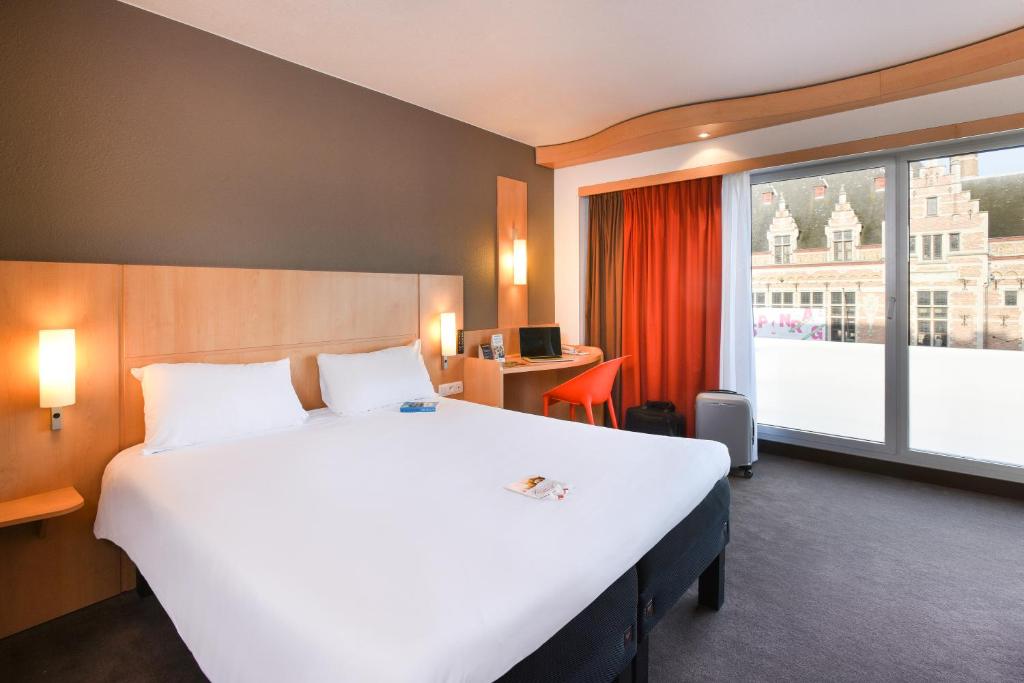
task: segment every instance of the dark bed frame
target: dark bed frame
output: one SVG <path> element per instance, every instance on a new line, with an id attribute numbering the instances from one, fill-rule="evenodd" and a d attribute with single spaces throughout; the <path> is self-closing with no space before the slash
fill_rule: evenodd
<path id="1" fill-rule="evenodd" d="M 698 580 L 698 604 L 717 611 L 724 604 L 724 574 L 725 548 L 729 540 L 730 487 L 724 477 L 717 482 L 702 502 L 607 590 L 542 646 L 499 679 L 500 683 L 555 682 L 592 683 L 647 683 L 649 634 L 689 588 Z"/>
<path id="2" fill-rule="evenodd" d="M 499 679 L 500 683 L 647 683 L 649 634 L 694 582 L 698 581 L 698 603 L 717 612 L 724 603 L 724 551 L 729 539 L 730 487 L 724 477 L 717 482 L 702 502 L 634 565 L 570 622 L 539 648 Z M 153 594 L 143 575 L 137 574 L 137 591 L 142 597 Z"/>

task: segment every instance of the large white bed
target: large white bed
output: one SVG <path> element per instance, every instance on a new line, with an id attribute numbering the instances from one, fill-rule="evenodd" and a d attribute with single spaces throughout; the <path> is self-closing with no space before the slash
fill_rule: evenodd
<path id="1" fill-rule="evenodd" d="M 537 649 L 585 608 L 693 510 L 730 468 L 726 448 L 718 443 L 629 433 L 443 399 L 436 414 L 401 414 L 396 406 L 345 418 L 317 409 L 303 426 L 257 436 L 143 455 L 139 445 L 122 451 L 106 468 L 95 533 L 123 548 L 145 576 L 204 672 L 214 681 L 492 681 Z M 572 484 L 565 501 L 535 501 L 502 489 L 505 484 L 538 473 Z"/>

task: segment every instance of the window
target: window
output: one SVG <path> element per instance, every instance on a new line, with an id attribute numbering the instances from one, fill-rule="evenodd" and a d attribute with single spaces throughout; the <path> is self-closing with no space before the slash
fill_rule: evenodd
<path id="1" fill-rule="evenodd" d="M 774 199 L 774 192 L 772 191 L 762 192 L 762 203 L 766 205 L 772 204 Z"/>
<path id="2" fill-rule="evenodd" d="M 949 238 L 949 252 L 956 252 L 960 250 L 960 233 L 950 233 Z"/>
<path id="3" fill-rule="evenodd" d="M 1004 292 L 1004 306 L 1017 306 L 1018 302 L 1018 290 L 1008 290 Z"/>
<path id="4" fill-rule="evenodd" d="M 927 197 L 926 202 L 926 216 L 938 216 L 938 199 L 937 195 L 932 197 Z"/>
<path id="5" fill-rule="evenodd" d="M 800 293 L 800 306 L 806 308 L 822 308 L 824 305 L 824 293 L 819 291 L 814 292 L 806 291 Z"/>
<path id="6" fill-rule="evenodd" d="M 922 256 L 923 260 L 942 260 L 942 235 L 922 235 Z"/>
<path id="7" fill-rule="evenodd" d="M 777 235 L 774 239 L 774 262 L 777 264 L 786 264 L 790 263 L 791 235 Z"/>
<path id="8" fill-rule="evenodd" d="M 853 237 L 852 230 L 841 230 L 833 232 L 833 261 L 849 261 L 853 260 Z"/>
<path id="9" fill-rule="evenodd" d="M 814 187 L 814 199 L 824 199 L 826 192 L 827 187 L 824 185 L 818 185 Z"/>
<path id="10" fill-rule="evenodd" d="M 794 300 L 794 292 L 772 292 L 772 307 L 792 307 Z"/>
<path id="11" fill-rule="evenodd" d="M 884 192 L 886 185 L 886 181 L 885 176 L 876 176 L 873 181 L 873 188 L 875 192 Z"/>
<path id="12" fill-rule="evenodd" d="M 830 340 L 842 342 L 856 342 L 856 291 L 832 291 L 831 295 L 830 318 Z"/>
<path id="13" fill-rule="evenodd" d="M 948 291 L 918 291 L 916 299 L 917 335 L 916 344 L 920 346 L 948 347 Z"/>
<path id="14" fill-rule="evenodd" d="M 915 256 L 916 254 L 917 240 L 917 236 L 909 236 L 909 256 Z"/>
<path id="15" fill-rule="evenodd" d="M 754 307 L 766 307 L 766 292 L 753 292 L 753 303 Z"/>

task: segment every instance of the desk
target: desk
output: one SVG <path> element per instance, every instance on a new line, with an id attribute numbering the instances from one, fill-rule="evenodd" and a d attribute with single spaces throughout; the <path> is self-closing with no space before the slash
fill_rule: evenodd
<path id="1" fill-rule="evenodd" d="M 598 347 L 578 346 L 579 351 L 585 351 L 586 355 L 570 356 L 571 360 L 559 362 L 535 363 L 524 361 L 517 355 L 508 356 L 505 363 L 473 357 L 465 358 L 464 375 L 465 387 L 464 400 L 501 408 L 536 414 L 543 414 L 543 393 L 592 367 L 603 360 L 603 353 Z M 569 409 L 565 403 L 552 405 L 552 416 L 567 417 Z M 595 421 L 600 424 L 599 414 L 595 405 Z"/>

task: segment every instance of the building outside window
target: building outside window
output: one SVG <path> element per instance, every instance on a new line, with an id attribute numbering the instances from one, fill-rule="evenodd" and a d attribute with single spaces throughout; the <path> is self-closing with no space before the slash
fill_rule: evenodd
<path id="1" fill-rule="evenodd" d="M 917 324 L 917 334 L 916 345 L 921 346 L 948 347 L 948 291 L 917 291 L 917 306 L 916 310 Z"/>
<path id="2" fill-rule="evenodd" d="M 942 241 L 942 235 L 922 235 L 922 256 L 923 260 L 942 260 L 943 256 Z"/>
<path id="3" fill-rule="evenodd" d="M 856 291 L 832 291 L 831 295 L 830 318 L 830 341 L 856 342 Z"/>
<path id="4" fill-rule="evenodd" d="M 753 292 L 753 303 L 754 307 L 766 307 L 766 292 Z"/>
<path id="5" fill-rule="evenodd" d="M 909 236 L 909 256 L 915 256 L 916 254 L 917 240 L 917 236 Z"/>
<path id="6" fill-rule="evenodd" d="M 927 197 L 926 204 L 926 216 L 938 216 L 938 196 Z"/>
<path id="7" fill-rule="evenodd" d="M 1018 290 L 1008 290 L 1004 292 L 1004 306 L 1017 306 L 1018 302 Z"/>
<path id="8" fill-rule="evenodd" d="M 949 238 L 949 252 L 956 252 L 960 250 L 960 233 L 950 233 Z"/>

